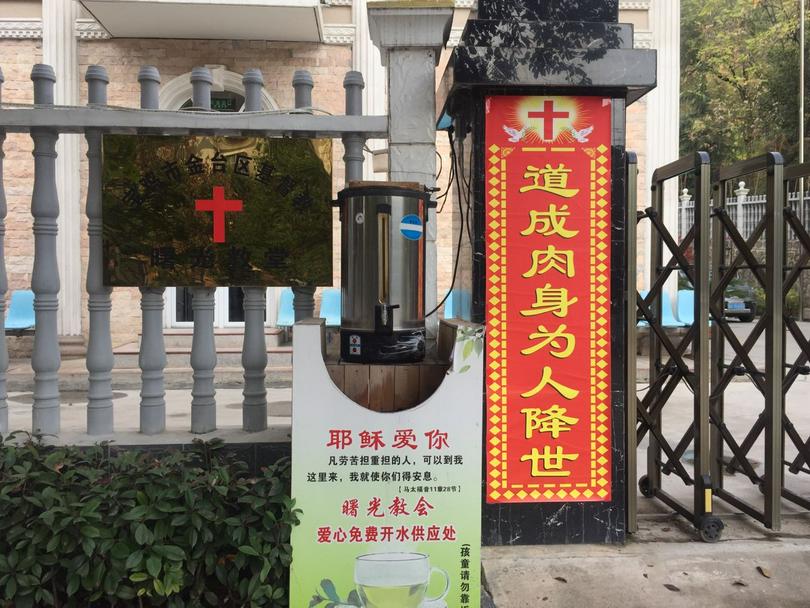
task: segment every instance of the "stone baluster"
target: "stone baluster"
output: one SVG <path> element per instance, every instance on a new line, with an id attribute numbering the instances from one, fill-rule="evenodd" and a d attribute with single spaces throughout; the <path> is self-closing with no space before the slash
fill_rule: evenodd
<path id="1" fill-rule="evenodd" d="M 295 109 L 307 109 L 312 107 L 312 90 L 314 86 L 314 82 L 310 73 L 305 70 L 297 70 L 294 74 L 292 83 L 294 90 Z M 295 321 L 297 322 L 303 319 L 314 317 L 314 302 L 315 286 L 310 286 L 293 286 L 292 289 L 294 295 L 293 304 Z"/>
<path id="2" fill-rule="evenodd" d="M 111 289 L 105 286 L 103 280 L 102 204 L 101 131 L 88 128 L 86 135 L 88 145 L 87 156 L 89 161 L 86 212 L 88 223 L 89 254 L 86 283 L 88 295 L 89 333 L 86 361 L 89 382 L 87 416 L 87 431 L 89 435 L 111 434 L 113 430 L 112 372 L 114 360 L 110 330 Z M 109 79 L 105 67 L 93 65 L 88 67 L 85 78 L 88 85 L 88 105 L 106 105 Z"/>
<path id="3" fill-rule="evenodd" d="M 216 429 L 216 406 L 214 382 L 214 372 L 217 360 L 214 333 L 215 288 L 196 287 L 191 289 L 193 317 L 193 336 L 190 362 L 193 369 L 193 383 L 191 409 L 191 433 L 207 433 Z M 192 70 L 190 79 L 192 86 L 192 104 L 195 109 L 210 110 L 211 106 L 210 96 L 213 79 L 210 70 L 204 67 L 197 67 Z"/>
<path id="4" fill-rule="evenodd" d="M 347 184 L 352 181 L 362 180 L 364 155 L 363 151 L 365 140 L 359 133 L 343 136 L 345 169 L 346 174 L 345 179 Z M 365 85 L 362 73 L 357 71 L 348 71 L 344 78 L 343 84 L 345 91 L 345 115 L 362 115 L 362 92 Z"/>
<path id="5" fill-rule="evenodd" d="M 678 240 L 680 240 L 684 238 L 694 222 L 694 205 L 689 204 L 693 202 L 691 197 L 687 188 L 683 188 L 679 197 L 680 221 L 679 225 Z"/>
<path id="6" fill-rule="evenodd" d="M 157 434 L 165 431 L 166 413 L 164 379 L 164 369 L 167 362 L 163 332 L 164 288 L 140 288 L 141 296 L 142 323 L 141 340 L 139 355 L 139 366 L 141 370 L 140 415 L 140 432 L 146 434 Z M 138 77 L 141 95 L 141 109 L 159 109 L 160 74 L 154 66 L 143 66 L 139 72 Z"/>
<path id="7" fill-rule="evenodd" d="M 45 128 L 30 129 L 34 147 L 34 183 L 31 208 L 33 218 L 34 256 L 31 284 L 34 293 L 35 335 L 31 363 L 34 374 L 32 428 L 34 433 L 49 434 L 58 434 L 60 430 L 60 398 L 58 373 L 61 361 L 57 328 L 58 298 L 60 286 L 57 255 L 57 244 L 59 205 L 56 184 L 56 144 L 59 136 L 56 131 Z M 31 75 L 34 87 L 34 103 L 38 105 L 54 105 L 55 72 L 51 66 L 37 63 L 33 68 Z"/>
<path id="8" fill-rule="evenodd" d="M 244 73 L 242 81 L 245 89 L 245 111 L 262 111 L 262 91 L 264 84 L 262 72 L 258 69 L 253 68 L 248 70 Z"/>
<path id="9" fill-rule="evenodd" d="M 3 184 L 3 162 L 4 156 L 3 145 L 5 138 L 5 131 L 0 128 L 0 437 L 9 431 L 7 401 L 7 373 L 9 361 L 5 332 L 5 312 L 6 308 L 5 299 L 8 287 L 4 253 L 5 221 L 7 210 L 7 206 Z M 2 84 L 4 80 L 2 70 L 0 70 L 0 103 L 2 103 Z"/>
<path id="10" fill-rule="evenodd" d="M 267 403 L 265 381 L 265 371 L 267 364 L 267 354 L 265 333 L 266 287 L 245 287 L 243 304 L 244 308 L 244 329 L 242 359 L 244 371 L 243 404 L 243 430 L 250 432 L 261 431 L 267 429 Z M 250 69 L 245 72 L 243 79 L 245 90 L 245 111 L 261 111 L 261 91 L 264 83 L 261 72 L 257 69 Z"/>
<path id="11" fill-rule="evenodd" d="M 744 230 L 744 226 L 742 221 L 744 205 L 746 201 L 747 194 L 751 191 L 746 186 L 745 181 L 738 181 L 738 188 L 734 191 L 736 204 L 735 207 L 735 211 L 733 220 L 737 226 L 738 230 Z M 750 231 L 746 231 L 745 237 L 747 238 L 747 236 Z"/>

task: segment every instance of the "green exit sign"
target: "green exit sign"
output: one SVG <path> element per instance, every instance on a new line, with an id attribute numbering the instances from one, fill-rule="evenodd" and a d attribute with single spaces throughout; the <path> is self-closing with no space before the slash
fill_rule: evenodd
<path id="1" fill-rule="evenodd" d="M 211 98 L 211 109 L 217 111 L 234 112 L 238 110 L 236 107 L 236 100 L 232 98 Z"/>

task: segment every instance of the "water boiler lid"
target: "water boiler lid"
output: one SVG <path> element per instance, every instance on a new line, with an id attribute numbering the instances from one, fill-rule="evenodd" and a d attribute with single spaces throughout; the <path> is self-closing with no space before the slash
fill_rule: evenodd
<path id="1" fill-rule="evenodd" d="M 425 190 L 424 185 L 416 182 L 358 181 L 351 181 L 349 186 L 338 193 L 338 201 L 358 196 L 398 196 L 412 198 L 422 198 L 429 206 L 431 194 Z"/>

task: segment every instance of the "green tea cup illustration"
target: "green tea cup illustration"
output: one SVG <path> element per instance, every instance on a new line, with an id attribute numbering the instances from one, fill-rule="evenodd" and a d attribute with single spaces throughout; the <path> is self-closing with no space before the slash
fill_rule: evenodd
<path id="1" fill-rule="evenodd" d="M 443 600 L 450 588 L 450 581 L 447 572 L 438 567 L 431 567 L 428 555 L 417 553 L 394 552 L 359 555 L 355 561 L 354 580 L 363 608 L 419 608 L 427 604 Z M 433 573 L 439 573 L 444 579 L 444 590 L 438 597 L 427 597 L 427 590 Z"/>

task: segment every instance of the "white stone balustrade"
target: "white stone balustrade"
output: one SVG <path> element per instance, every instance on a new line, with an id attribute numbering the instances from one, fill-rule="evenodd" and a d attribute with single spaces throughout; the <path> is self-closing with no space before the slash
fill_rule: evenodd
<path id="1" fill-rule="evenodd" d="M 155 67 L 144 66 L 138 74 L 141 94 L 141 111 L 107 107 L 108 74 L 103 66 L 89 66 L 85 78 L 88 89 L 88 104 L 84 107 L 54 106 L 55 71 L 48 65 L 37 64 L 31 73 L 35 106 L 4 107 L 0 112 L 0 323 L 5 317 L 5 295 L 8 289 L 3 253 L 6 207 L 2 176 L 3 144 L 7 132 L 29 133 L 34 143 L 34 185 L 31 206 L 33 218 L 34 261 L 31 288 L 34 293 L 35 328 L 32 361 L 34 383 L 31 431 L 56 435 L 60 433 L 59 369 L 61 365 L 58 328 L 60 281 L 57 241 L 60 206 L 56 175 L 56 145 L 61 133 L 83 134 L 87 141 L 88 175 L 86 208 L 89 254 L 86 281 L 88 309 L 88 346 L 86 362 L 88 383 L 87 435 L 109 436 L 116 431 L 113 417 L 114 362 L 111 333 L 112 308 L 111 289 L 103 283 L 101 139 L 104 132 L 177 132 L 251 136 L 338 137 L 344 141 L 347 181 L 363 178 L 363 148 L 367 139 L 387 136 L 387 117 L 362 115 L 363 76 L 358 72 L 349 72 L 345 77 L 346 116 L 324 116 L 312 114 L 313 77 L 303 69 L 296 72 L 293 81 L 296 111 L 286 114 L 261 112 L 263 79 L 259 70 L 246 70 L 243 79 L 246 101 L 244 114 L 211 113 L 211 74 L 207 68 L 195 68 L 191 75 L 194 112 L 159 111 L 160 75 Z M 166 431 L 165 371 L 167 359 L 163 330 L 164 288 L 141 288 L 142 332 L 139 356 L 140 378 L 140 433 L 151 435 Z M 215 378 L 217 360 L 214 333 L 214 288 L 193 288 L 194 326 L 191 353 L 191 433 L 207 433 L 217 429 Z M 262 287 L 244 287 L 245 330 L 242 351 L 243 378 L 243 431 L 255 432 L 267 429 L 266 369 L 268 360 L 265 330 L 266 289 Z M 0 332 L 0 434 L 10 432 L 8 418 L 6 381 L 9 360 L 5 332 Z M 294 286 L 294 306 L 296 321 L 314 316 L 314 286 Z M 0 92 L 4 80 L 0 70 Z"/>

